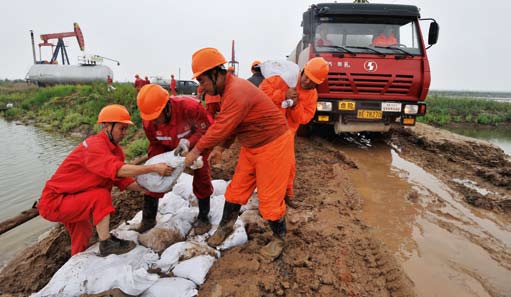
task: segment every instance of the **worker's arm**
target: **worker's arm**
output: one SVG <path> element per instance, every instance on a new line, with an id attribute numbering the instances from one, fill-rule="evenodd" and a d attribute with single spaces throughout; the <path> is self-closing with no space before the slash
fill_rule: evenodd
<path id="1" fill-rule="evenodd" d="M 317 100 L 318 96 L 316 90 L 306 91 L 307 92 L 302 91 L 298 96 L 297 104 L 288 110 L 287 116 L 294 122 L 300 124 L 307 124 L 313 117 L 316 110 L 317 104 Z"/>
<path id="2" fill-rule="evenodd" d="M 282 101 L 286 99 L 286 92 L 289 88 L 281 77 L 276 75 L 277 76 L 272 76 L 263 80 L 259 86 L 259 90 L 260 88 L 274 103 L 274 104 L 280 108 Z"/>
<path id="3" fill-rule="evenodd" d="M 137 165 L 125 164 L 118 169 L 117 173 L 117 177 L 132 177 L 144 174 L 151 173 L 157 173 L 162 176 L 168 176 L 172 174 L 173 168 L 169 166 L 165 163 L 157 163 L 159 164 L 145 165 Z"/>

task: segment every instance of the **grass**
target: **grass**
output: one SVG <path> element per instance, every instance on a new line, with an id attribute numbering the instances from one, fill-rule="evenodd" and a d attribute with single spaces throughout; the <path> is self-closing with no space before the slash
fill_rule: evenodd
<path id="1" fill-rule="evenodd" d="M 7 120 L 16 120 L 31 124 L 54 132 L 65 133 L 77 132 L 87 135 L 99 132 L 99 127 L 96 123 L 99 112 L 103 107 L 109 104 L 120 104 L 126 106 L 135 125 L 129 129 L 126 137 L 127 141 L 123 143 L 129 152 L 130 157 L 135 157 L 146 153 L 147 144 L 142 141 L 132 141 L 136 134 L 137 129 L 142 129 L 141 119 L 136 106 L 136 89 L 130 84 L 114 84 L 116 90 L 108 91 L 106 83 L 99 83 L 91 85 L 59 85 L 42 88 L 27 85 L 21 81 L 0 81 L 0 106 L 4 106 L 8 103 L 12 103 L 13 107 L 0 114 Z"/>
<path id="2" fill-rule="evenodd" d="M 489 125 L 511 124 L 511 103 L 481 99 L 461 98 L 450 98 L 439 96 L 431 96 L 426 99 L 427 107 L 427 112 L 425 116 L 417 118 L 419 121 L 439 126 L 443 126 L 453 123 Z"/>

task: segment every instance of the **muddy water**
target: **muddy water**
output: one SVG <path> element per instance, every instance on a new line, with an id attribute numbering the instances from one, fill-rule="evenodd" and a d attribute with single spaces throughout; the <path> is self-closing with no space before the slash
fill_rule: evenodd
<path id="1" fill-rule="evenodd" d="M 31 126 L 18 125 L 13 122 L 7 122 L 0 118 L 0 173 L 0 222 L 8 219 L 31 207 L 34 202 L 38 199 L 45 182 L 53 173 L 58 165 L 79 141 L 66 139 L 57 135 L 52 135 Z M 0 236 L 0 267 L 6 264 L 8 260 L 25 247 L 31 245 L 43 233 L 50 228 L 52 224 L 38 217 L 1 235 Z"/>
<path id="2" fill-rule="evenodd" d="M 351 171 L 351 178 L 364 200 L 363 207 L 363 217 L 366 223 L 372 227 L 376 236 L 385 242 L 401 261 L 406 272 L 415 284 L 417 295 L 422 296 L 511 296 L 511 265 L 509 254 L 511 247 L 511 228 L 504 220 L 489 212 L 471 207 L 461 202 L 462 197 L 439 180 L 415 165 L 401 158 L 398 151 L 381 142 L 366 145 L 344 144 L 339 148 L 358 164 L 359 169 Z"/>

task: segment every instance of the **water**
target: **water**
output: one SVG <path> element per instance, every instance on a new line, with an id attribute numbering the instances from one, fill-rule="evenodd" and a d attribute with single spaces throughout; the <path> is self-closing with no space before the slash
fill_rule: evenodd
<path id="1" fill-rule="evenodd" d="M 0 205 L 0 222 L 17 215 L 22 211 L 30 208 L 39 197 L 46 180 L 51 176 L 61 162 L 80 140 L 74 139 L 67 139 L 59 135 L 51 134 L 30 126 L 18 125 L 14 122 L 8 122 L 0 118 L 0 150 L 1 154 L 0 161 Z M 5 233 L 0 236 L 0 267 L 4 266 L 16 253 L 35 242 L 39 236 L 51 227 L 52 223 L 38 217 Z"/>
<path id="2" fill-rule="evenodd" d="M 511 228 L 506 220 L 491 212 L 473 207 L 463 202 L 463 197 L 441 181 L 416 165 L 401 158 L 398 153 L 383 143 L 376 142 L 362 150 L 359 145 L 344 145 L 341 150 L 357 163 L 359 168 L 348 173 L 364 201 L 362 212 L 363 221 L 372 227 L 372 233 L 383 241 L 402 263 L 405 273 L 414 281 L 417 296 L 510 296 L 511 292 L 511 257 Z"/>
<path id="3" fill-rule="evenodd" d="M 511 127 L 472 127 L 448 127 L 444 128 L 452 132 L 465 136 L 479 139 L 487 141 L 498 146 L 507 154 L 511 156 Z"/>

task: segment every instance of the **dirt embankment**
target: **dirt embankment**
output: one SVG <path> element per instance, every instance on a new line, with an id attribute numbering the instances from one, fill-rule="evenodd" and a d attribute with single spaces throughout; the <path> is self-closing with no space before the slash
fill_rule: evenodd
<path id="1" fill-rule="evenodd" d="M 487 142 L 454 134 L 447 131 L 422 124 L 418 124 L 414 129 L 399 129 L 392 135 L 390 142 L 400 148 L 403 156 L 435 175 L 463 194 L 465 201 L 471 205 L 501 213 L 511 213 L 511 158 L 504 153 L 501 149 Z M 453 176 L 458 177 L 453 180 Z M 483 191 L 477 189 L 484 189 Z"/>
<path id="2" fill-rule="evenodd" d="M 288 231 L 286 248 L 282 256 L 270 264 L 259 255 L 259 250 L 272 238 L 267 222 L 255 222 L 247 227 L 250 241 L 245 245 L 226 251 L 210 271 L 206 282 L 200 289 L 200 296 L 414 296 L 413 284 L 404 273 L 394 257 L 380 241 L 374 238 L 366 225 L 361 221 L 359 210 L 363 202 L 346 174 L 346 170 L 356 170 L 357 165 L 326 140 L 322 138 L 296 138 L 297 175 L 295 185 L 299 208 L 289 209 L 287 215 Z M 510 161 L 502 151 L 486 143 L 467 138 L 454 136 L 428 126 L 418 125 L 414 130 L 404 129 L 392 134 L 388 141 L 400 149 L 403 156 L 462 190 L 468 203 L 496 211 L 509 214 L 508 200 L 511 188 Z M 0 293 L 22 296 L 41 289 L 51 278 L 54 273 L 69 258 L 69 239 L 63 227 L 58 227 L 39 243 L 18 255 L 0 274 Z M 114 201 L 119 212 L 114 217 L 113 226 L 124 219 L 130 218 L 141 208 L 142 202 L 140 195 L 122 193 L 115 195 Z M 239 147 L 235 146 L 224 153 L 224 164 L 213 168 L 213 178 L 230 179 L 235 168 Z M 463 183 L 452 180 L 452 176 L 460 176 L 475 182 L 492 193 L 484 195 Z"/>

